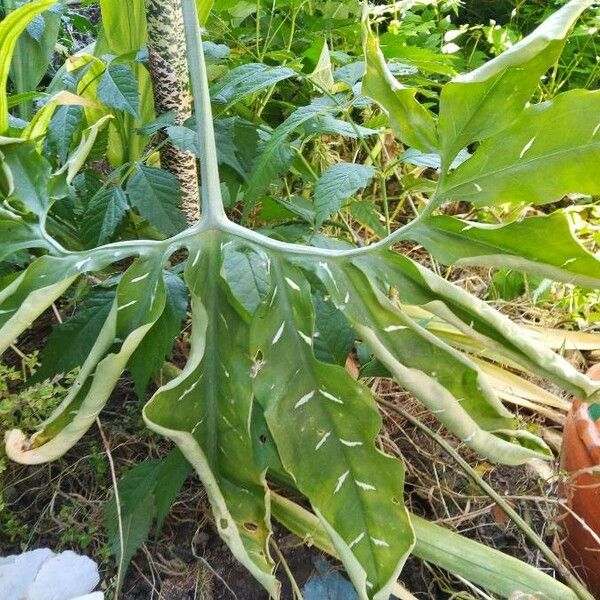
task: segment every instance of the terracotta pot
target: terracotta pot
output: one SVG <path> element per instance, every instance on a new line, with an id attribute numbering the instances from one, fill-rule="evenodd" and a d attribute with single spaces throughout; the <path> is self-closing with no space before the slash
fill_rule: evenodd
<path id="1" fill-rule="evenodd" d="M 561 456 L 561 468 L 565 473 L 565 480 L 561 488 L 562 497 L 566 499 L 569 510 L 563 512 L 561 523 L 563 531 L 562 548 L 568 560 L 596 598 L 600 598 L 600 544 L 597 539 L 600 535 L 600 475 L 584 471 L 595 467 L 600 467 L 600 405 L 588 405 L 575 399 L 565 423 Z M 600 364 L 596 364 L 587 374 L 592 378 L 600 381 Z M 596 533 L 596 538 L 590 530 Z"/>

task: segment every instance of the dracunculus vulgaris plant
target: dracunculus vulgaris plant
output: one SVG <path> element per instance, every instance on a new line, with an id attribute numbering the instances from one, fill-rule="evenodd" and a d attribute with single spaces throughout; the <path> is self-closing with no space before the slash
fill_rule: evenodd
<path id="1" fill-rule="evenodd" d="M 487 460 L 512 465 L 551 455 L 544 441 L 519 427 L 472 359 L 426 329 L 426 319 L 415 316 L 414 308 L 441 320 L 507 358 L 581 398 L 598 398 L 600 388 L 491 307 L 393 249 L 395 242 L 414 239 L 445 263 L 503 265 L 590 287 L 600 285 L 600 262 L 575 240 L 563 215 L 529 218 L 502 226 L 486 226 L 436 214 L 448 201 L 465 200 L 476 206 L 552 203 L 569 193 L 597 194 L 600 190 L 596 169 L 600 161 L 600 93 L 574 89 L 542 104 L 529 104 L 541 76 L 556 62 L 572 24 L 592 2 L 572 0 L 520 43 L 475 71 L 456 77 L 442 88 L 438 114 L 418 101 L 415 89 L 402 86 L 391 74 L 368 22 L 368 6 L 363 20 L 366 70 L 361 92 L 382 107 L 401 143 L 441 158 L 438 186 L 419 216 L 378 243 L 365 248 L 320 247 L 280 242 L 230 221 L 222 203 L 208 84 L 194 0 L 183 1 L 202 172 L 201 219 L 187 230 L 164 241 L 142 240 L 112 243 L 81 252 L 65 248 L 45 230 L 47 212 L 85 160 L 85 147 L 59 173 L 45 167 L 35 139 L 10 137 L 5 96 L 7 59 L 2 58 L 0 113 L 2 196 L 0 215 L 3 256 L 22 248 L 35 248 L 36 258 L 0 291 L 0 348 L 2 352 L 81 277 L 105 272 L 110 265 L 130 258 L 130 266 L 121 274 L 114 303 L 64 402 L 32 437 L 18 430 L 6 433 L 6 454 L 19 463 L 36 464 L 58 459 L 82 438 L 103 408 L 137 347 L 160 319 L 166 304 L 165 266 L 175 253 L 187 252 L 184 277 L 191 303 L 191 349 L 184 371 L 154 394 L 142 411 L 148 428 L 174 441 L 198 474 L 210 502 L 217 530 L 235 556 L 275 599 L 280 590 L 269 549 L 272 514 L 295 531 L 310 531 L 311 538 L 339 556 L 361 599 L 387 600 L 411 551 L 506 597 L 518 591 L 555 599 L 591 597 L 573 581 L 569 588 L 527 565 L 457 536 L 409 514 L 403 502 L 404 470 L 401 460 L 383 453 L 375 444 L 382 421 L 372 392 L 340 367 L 316 359 L 313 292 L 327 298 L 349 320 L 359 337 L 400 386 L 412 394 L 462 443 Z M 11 44 L 30 19 L 53 4 L 53 0 L 38 0 L 13 13 L 0 26 L 0 43 L 10 56 Z M 269 484 L 273 479 L 305 497 L 311 511 L 272 494 Z M 455 157 L 477 143 L 477 148 L 457 167 Z M 23 169 L 23 152 L 38 157 Z"/>

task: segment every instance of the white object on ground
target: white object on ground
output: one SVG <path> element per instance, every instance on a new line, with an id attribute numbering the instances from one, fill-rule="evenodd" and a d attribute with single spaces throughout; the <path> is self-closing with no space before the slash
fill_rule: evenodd
<path id="1" fill-rule="evenodd" d="M 78 555 L 68 550 L 58 555 L 48 549 L 40 549 L 0 559 L 0 600 L 103 600 L 104 596 L 102 592 L 91 593 L 100 581 L 97 564 L 88 557 Z"/>

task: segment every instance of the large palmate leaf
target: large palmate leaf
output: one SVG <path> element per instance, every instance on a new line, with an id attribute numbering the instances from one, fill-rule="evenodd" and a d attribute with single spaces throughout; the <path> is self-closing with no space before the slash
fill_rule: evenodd
<path id="1" fill-rule="evenodd" d="M 555 579 L 532 566 L 480 543 L 457 534 L 439 525 L 430 522 L 415 515 L 410 516 L 417 536 L 414 552 L 416 556 L 464 578 L 503 598 L 512 598 L 517 580 L 519 593 L 535 594 L 535 597 L 556 600 L 575 600 L 576 594 L 567 587 L 559 583 Z M 326 532 L 316 516 L 297 504 L 283 497 L 273 493 L 272 498 L 273 516 L 299 537 L 332 555 L 336 555 L 336 549 L 330 544 Z M 394 588 L 394 595 L 400 596 Z"/>
<path id="2" fill-rule="evenodd" d="M 471 361 L 436 338 L 399 310 L 377 290 L 373 287 L 366 273 L 371 272 L 371 268 L 362 273 L 350 264 L 341 270 L 335 265 L 328 264 L 327 268 L 322 267 L 319 274 L 336 304 L 344 313 L 361 337 L 369 346 L 382 363 L 388 367 L 398 382 L 426 405 L 429 410 L 467 445 L 496 462 L 519 464 L 545 449 L 541 445 L 533 452 L 506 442 L 505 438 L 512 425 L 511 415 L 501 404 Z"/>
<path id="3" fill-rule="evenodd" d="M 81 347 L 81 361 L 69 356 L 55 368 L 80 368 L 66 399 L 32 437 L 18 430 L 7 434 L 7 454 L 14 460 L 30 465 L 60 457 L 85 434 L 109 397 L 124 369 L 130 368 L 140 394 L 168 352 L 191 299 L 190 349 L 184 370 L 155 393 L 142 412 L 148 427 L 175 442 L 204 484 L 218 531 L 233 553 L 275 599 L 280 593 L 268 547 L 271 533 L 271 481 L 303 495 L 314 511 L 320 539 L 336 552 L 362 600 L 388 600 L 404 561 L 416 546 L 418 554 L 480 581 L 491 581 L 504 596 L 531 588 L 537 580 L 557 598 L 567 598 L 562 587 L 515 564 L 513 580 L 464 567 L 477 550 L 470 544 L 465 561 L 432 541 L 438 534 L 448 546 L 453 540 L 411 516 L 403 504 L 404 467 L 399 459 L 386 455 L 378 439 L 382 422 L 372 392 L 341 366 L 358 337 L 401 387 L 416 397 L 450 432 L 482 458 L 518 465 L 533 457 L 548 458 L 548 447 L 531 433 L 518 431 L 518 422 L 497 397 L 477 362 L 449 344 L 450 332 L 535 373 L 583 399 L 600 397 L 600 387 L 491 307 L 421 265 L 390 249 L 396 239 L 415 238 L 446 260 L 520 260 L 523 269 L 538 263 L 545 272 L 595 285 L 594 260 L 569 236 L 552 250 L 527 241 L 528 227 L 545 236 L 566 226 L 556 215 L 489 228 L 429 214 L 445 200 L 468 198 L 474 183 L 481 185 L 486 201 L 542 201 L 531 186 L 517 189 L 511 182 L 520 167 L 532 178 L 542 177 L 521 164 L 534 157 L 542 174 L 555 173 L 557 181 L 541 182 L 544 196 L 597 189 L 580 167 L 595 157 L 596 115 L 579 109 L 595 107 L 595 93 L 570 92 L 546 104 L 520 109 L 496 131 L 485 130 L 486 141 L 450 175 L 442 168 L 439 188 L 422 217 L 372 247 L 356 248 L 319 238 L 324 248 L 280 242 L 229 221 L 222 202 L 208 86 L 194 0 L 183 0 L 196 105 L 196 148 L 202 162 L 202 220 L 184 231 L 175 213 L 179 192 L 162 170 L 136 164 L 126 189 L 130 205 L 170 239 L 116 242 L 78 253 L 64 248 L 45 230 L 45 216 L 53 201 L 54 176 L 33 142 L 3 144 L 0 226 L 12 253 L 29 241 L 34 260 L 0 291 L 0 352 L 6 349 L 80 277 L 115 275 L 116 292 L 92 317 L 85 307 L 63 326 L 62 336 L 77 322 L 94 332 L 93 343 Z M 447 133 L 417 101 L 413 90 L 406 91 L 393 82 L 372 34 L 366 29 L 367 74 L 365 90 L 384 106 L 405 142 L 425 152 L 440 154 L 438 146 L 451 149 L 484 135 L 469 125 L 463 134 Z M 321 98 L 293 112 L 285 122 L 267 135 L 249 176 L 246 210 L 263 196 L 276 175 L 291 163 L 284 140 L 312 119 L 338 114 L 344 107 L 334 98 Z M 144 499 L 125 498 L 128 540 L 119 557 L 127 561 L 150 527 L 150 514 L 164 517 L 167 492 L 161 492 L 154 467 L 141 467 L 148 477 L 132 486 Z M 99 194 L 85 216 L 99 243 L 111 238 L 125 209 L 123 198 Z M 524 70 L 542 51 L 497 60 L 492 74 L 501 78 Z M 103 74 L 102 61 L 83 54 L 72 63 L 88 69 L 80 79 L 92 87 Z M 559 45 L 581 3 L 574 2 L 549 29 Z M 72 178 L 85 160 L 85 141 L 64 165 Z M 559 114 L 570 127 L 555 141 L 544 130 Z M 93 124 L 105 119 L 105 110 L 89 106 L 84 110 Z M 339 208 L 340 198 L 321 196 L 325 215 Z M 497 134 L 507 128 L 512 136 L 499 153 Z M 361 180 L 345 185 L 352 195 L 370 175 L 363 170 Z M 183 279 L 170 270 L 173 264 L 185 262 Z M 484 98 L 465 107 L 488 107 Z M 563 153 L 564 165 L 553 160 L 556 152 Z"/>

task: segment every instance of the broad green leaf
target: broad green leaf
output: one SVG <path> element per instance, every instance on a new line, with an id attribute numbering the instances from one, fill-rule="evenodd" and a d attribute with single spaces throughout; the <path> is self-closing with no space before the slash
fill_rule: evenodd
<path id="1" fill-rule="evenodd" d="M 329 301 L 324 300 L 319 294 L 313 294 L 313 302 L 315 314 L 315 330 L 313 340 L 315 356 L 321 361 L 344 366 L 349 356 L 357 336 L 343 312 L 339 310 Z"/>
<path id="2" fill-rule="evenodd" d="M 115 187 L 115 188 L 103 190 L 94 196 L 90 201 L 83 216 L 82 226 L 82 231 L 83 239 L 91 246 L 102 245 L 110 240 L 128 210 L 127 198 L 121 187 Z"/>
<path id="3" fill-rule="evenodd" d="M 223 258 L 222 275 L 228 282 L 233 297 L 243 311 L 250 318 L 269 293 L 270 283 L 268 274 L 269 264 L 267 256 L 259 253 L 251 248 L 231 242 L 223 248 Z"/>
<path id="4" fill-rule="evenodd" d="M 437 152 L 438 142 L 435 123 L 432 114 L 415 98 L 417 90 L 400 84 L 390 71 L 379 46 L 379 42 L 370 29 L 366 9 L 363 19 L 363 41 L 366 64 L 366 70 L 362 84 L 362 91 L 363 95 L 370 97 L 382 107 L 389 117 L 392 128 L 401 141 L 424 152 Z"/>
<path id="5" fill-rule="evenodd" d="M 514 598 L 514 594 L 525 593 L 547 600 L 575 600 L 577 597 L 574 592 L 551 576 L 542 572 L 537 568 L 488 546 L 454 532 L 411 513 L 410 518 L 416 534 L 416 543 L 412 553 L 425 561 L 440 567 L 504 598 Z M 272 509 L 274 517 L 300 538 L 335 557 L 336 552 L 327 538 L 327 534 L 317 517 L 301 506 L 275 493 L 271 493 Z"/>
<path id="6" fill-rule="evenodd" d="M 85 106 L 90 107 L 95 105 L 92 102 L 68 91 L 61 91 L 49 98 L 42 108 L 38 110 L 31 120 L 23 130 L 21 134 L 21 139 L 32 140 L 39 142 L 47 134 L 51 119 L 59 107 L 64 106 Z"/>
<path id="7" fill-rule="evenodd" d="M 133 57 L 146 48 L 148 40 L 148 31 L 146 17 L 146 0 L 129 0 L 125 3 L 112 0 L 100 0 L 101 18 L 102 27 L 92 50 L 96 56 L 110 55 L 120 57 L 127 55 Z M 145 66 L 136 61 L 131 65 L 138 83 L 139 107 L 141 119 L 137 120 L 129 113 L 125 114 L 123 126 L 119 129 L 114 125 L 109 126 L 110 141 L 108 145 L 106 155 L 112 166 L 117 167 L 127 160 L 131 161 L 140 160 L 148 140 L 141 136 L 132 135 L 134 129 L 140 126 L 142 119 L 145 123 L 155 118 L 150 74 Z M 90 94 L 95 95 L 98 84 L 98 80 L 90 85 Z M 88 123 L 94 123 L 100 116 L 88 119 Z M 133 91 L 131 91 L 131 101 L 133 101 Z"/>
<path id="8" fill-rule="evenodd" d="M 444 86 L 441 94 L 439 127 L 444 163 L 449 165 L 460 150 L 472 143 L 499 133 L 514 122 L 530 99 L 538 85 L 541 77 L 557 60 L 564 46 L 567 34 L 583 11 L 592 4 L 594 0 L 571 0 L 529 35 L 499 56 L 471 72 L 457 76 L 453 81 Z"/>
<path id="9" fill-rule="evenodd" d="M 352 216 L 361 226 L 365 227 L 370 231 L 383 239 L 387 233 L 381 218 L 374 203 L 368 200 L 362 200 L 350 204 L 349 209 Z"/>
<path id="10" fill-rule="evenodd" d="M 0 22 L 0 135 L 4 134 L 8 128 L 8 124 L 7 83 L 13 55 L 19 37 L 34 18 L 56 4 L 56 0 L 36 0 L 36 1 L 25 4 L 9 14 Z"/>
<path id="11" fill-rule="evenodd" d="M 374 442 L 381 425 L 381 420 L 368 389 L 357 382 L 341 367 L 321 363 L 314 357 L 312 343 L 314 324 L 309 286 L 299 271 L 273 256 L 270 270 L 273 281 L 271 295 L 254 317 L 251 336 L 252 353 L 255 357 L 255 393 L 264 410 L 264 414 L 285 469 L 293 478 L 299 490 L 308 498 L 328 533 L 361 599 L 388 600 L 391 589 L 414 543 L 413 533 L 403 502 L 404 471 L 401 464 L 375 448 Z"/>
<path id="12" fill-rule="evenodd" d="M 77 258 L 67 259 L 46 256 L 36 260 L 24 271 L 7 286 L 0 291 L 0 354 L 4 352 L 14 340 L 29 327 L 34 320 L 68 289 L 79 273 Z"/>
<path id="13" fill-rule="evenodd" d="M 20 94 L 12 94 L 8 96 L 7 104 L 9 109 L 13 108 L 24 102 L 27 102 L 44 98 L 46 94 L 43 92 L 34 91 L 31 91 Z"/>
<path id="14" fill-rule="evenodd" d="M 71 152 L 63 166 L 56 174 L 66 173 L 66 182 L 70 184 L 83 167 L 85 163 L 90 157 L 96 141 L 100 133 L 106 125 L 113 117 L 110 115 L 105 115 L 82 132 L 80 142 L 77 148 Z"/>
<path id="15" fill-rule="evenodd" d="M 83 364 L 85 357 L 89 355 L 114 303 L 115 294 L 114 290 L 106 289 L 96 289 L 91 292 L 72 316 L 54 327 L 41 353 L 40 361 L 41 365 L 32 378 L 27 382 L 31 385 L 38 382 L 53 378 L 61 373 L 66 374 Z"/>
<path id="16" fill-rule="evenodd" d="M 14 53 L 10 77 L 17 93 L 25 93 L 36 89 L 49 68 L 58 38 L 61 22 L 61 14 L 63 7 L 59 3 L 34 18 L 19 38 Z M 31 98 L 20 104 L 19 111 L 21 118 L 27 120 L 31 117 L 32 105 Z M 19 3 L 9 0 L 4 3 L 6 9 L 13 7 Z"/>
<path id="17" fill-rule="evenodd" d="M 0 153 L 0 161 L 9 179 L 1 182 L 0 191 L 11 203 L 21 203 L 26 210 L 43 219 L 49 206 L 49 194 L 48 190 L 51 174 L 51 164 L 37 152 L 35 142 L 26 142 L 2 146 Z"/>
<path id="18" fill-rule="evenodd" d="M 86 432 L 104 406 L 133 352 L 162 313 L 165 303 L 165 295 L 160 256 L 150 254 L 147 258 L 136 261 L 123 275 L 118 286 L 116 298 L 105 322 L 65 399 L 36 434 L 29 438 L 20 430 L 12 430 L 6 434 L 6 454 L 12 459 L 23 464 L 38 464 L 58 458 L 71 448 Z M 0 329 L 0 337 L 4 333 L 6 326 Z M 50 296 L 47 306 L 54 300 Z"/>
<path id="19" fill-rule="evenodd" d="M 385 50 L 385 56 L 389 59 L 398 60 L 403 67 L 419 71 L 426 74 L 430 73 L 442 75 L 445 77 L 451 77 L 456 75 L 456 69 L 457 57 L 450 54 L 443 54 L 439 51 L 429 49 L 420 47 L 407 45 L 405 37 L 389 31 L 380 35 L 380 42 Z"/>
<path id="20" fill-rule="evenodd" d="M 65 63 L 65 69 L 70 74 L 72 73 L 78 75 L 76 92 L 80 96 L 88 100 L 93 104 L 85 108 L 85 112 L 87 123 L 92 124 L 97 122 L 106 116 L 108 112 L 106 107 L 97 102 L 98 98 L 98 88 L 101 80 L 106 69 L 105 63 L 98 58 L 85 52 L 69 57 Z"/>
<path id="21" fill-rule="evenodd" d="M 178 449 L 175 449 L 163 460 L 155 488 L 156 520 L 156 526 L 157 536 L 162 528 L 164 521 L 168 515 L 183 485 L 190 474 L 192 467 L 188 461 Z"/>
<path id="22" fill-rule="evenodd" d="M 340 135 L 352 139 L 375 135 L 379 131 L 336 118 L 330 114 L 321 114 L 306 123 L 304 129 L 308 135 Z"/>
<path id="23" fill-rule="evenodd" d="M 315 186 L 313 202 L 315 210 L 315 227 L 319 227 L 333 214 L 340 210 L 344 203 L 362 189 L 369 185 L 375 174 L 374 167 L 351 163 L 338 163 L 326 170 L 317 182 Z"/>
<path id="24" fill-rule="evenodd" d="M 135 173 L 128 181 L 126 189 L 131 205 L 152 225 L 167 235 L 173 235 L 185 228 L 185 218 L 179 207 L 181 199 L 181 192 L 178 179 L 172 174 L 166 171 L 141 164 L 138 164 Z"/>
<path id="25" fill-rule="evenodd" d="M 208 18 L 211 10 L 215 0 L 196 0 L 196 4 L 198 13 L 198 16 L 200 24 L 204 25 Z"/>
<path id="26" fill-rule="evenodd" d="M 126 64 L 112 62 L 108 67 L 102 76 L 98 85 L 97 91 L 99 100 L 112 109 L 125 112 L 136 118 L 140 118 L 140 102 L 137 79 L 132 68 Z"/>
<path id="27" fill-rule="evenodd" d="M 256 149 L 258 141 L 258 134 L 256 129 L 256 125 L 236 117 L 222 119 L 218 119 L 214 121 L 215 129 L 215 133 L 218 156 L 219 163 L 230 167 L 236 171 L 243 179 L 246 179 L 248 168 L 255 156 L 252 149 Z"/>
<path id="28" fill-rule="evenodd" d="M 366 274 L 349 266 L 342 270 L 330 265 L 318 272 L 333 301 L 348 319 L 361 338 L 391 372 L 395 380 L 421 402 L 464 443 L 488 459 L 505 464 L 520 464 L 549 452 L 542 444 L 535 451 L 504 440 L 507 431 L 513 427 L 512 416 L 502 405 L 476 367 L 469 359 L 428 332 L 398 309 L 380 292 L 374 288 Z M 526 437 L 527 447 L 532 441 Z"/>
<path id="29" fill-rule="evenodd" d="M 166 301 L 165 308 L 162 314 L 131 357 L 128 366 L 131 373 L 138 396 L 143 400 L 149 381 L 154 374 L 159 372 L 166 358 L 171 354 L 174 341 L 180 333 L 182 323 L 186 316 L 188 305 L 188 296 L 187 289 L 181 278 L 166 270 L 164 276 L 166 295 Z"/>
<path id="30" fill-rule="evenodd" d="M 233 69 L 211 88 L 211 96 L 214 103 L 221 104 L 233 104 L 259 91 L 272 86 L 281 81 L 296 76 L 296 71 L 286 67 L 273 67 L 260 63 L 248 63 Z"/>
<path id="31" fill-rule="evenodd" d="M 595 173 L 600 160 L 600 91 L 573 90 L 556 96 L 553 100 L 527 107 L 508 128 L 484 141 L 477 149 L 471 158 L 446 177 L 439 190 L 437 202 L 453 199 L 468 201 L 477 206 L 487 206 L 505 203 L 523 203 L 544 204 L 554 202 L 569 193 L 577 192 L 592 195 L 600 193 L 600 179 Z"/>
<path id="32" fill-rule="evenodd" d="M 109 545 L 112 553 L 117 559 L 120 572 L 125 572 L 132 558 L 149 536 L 156 512 L 154 489 L 156 485 L 159 471 L 162 463 L 158 460 L 145 460 L 127 471 L 122 477 L 117 486 L 120 506 L 120 514 L 114 496 L 107 504 L 105 510 L 105 519 Z M 119 518 L 122 525 L 122 539 L 119 527 Z M 117 585 L 122 586 L 122 579 Z"/>
<path id="33" fill-rule="evenodd" d="M 550 215 L 530 217 L 504 225 L 487 225 L 446 216 L 431 217 L 410 232 L 411 238 L 424 246 L 439 260 L 445 264 L 474 265 L 509 268 L 586 287 L 600 288 L 600 260 L 584 248 L 574 236 L 567 217 L 560 211 Z"/>
<path id="34" fill-rule="evenodd" d="M 195 131 L 185 126 L 179 125 L 174 125 L 166 128 L 166 133 L 175 146 L 184 151 L 193 153 L 196 156 L 200 156 L 200 150 L 197 137 Z"/>
<path id="35" fill-rule="evenodd" d="M 192 247 L 186 271 L 186 282 L 192 294 L 192 346 L 188 362 L 181 375 L 160 389 L 144 408 L 144 419 L 151 429 L 175 441 L 196 470 L 203 483 L 213 510 L 218 531 L 236 557 L 272 595 L 277 595 L 278 585 L 272 574 L 273 565 L 268 552 L 269 518 L 264 477 L 253 463 L 252 442 L 250 436 L 250 418 L 252 407 L 251 359 L 248 353 L 248 327 L 228 301 L 224 282 L 215 276 L 221 269 L 218 238 L 210 235 L 205 244 Z M 216 347 L 228 347 L 226 352 L 213 352 Z"/>
<path id="36" fill-rule="evenodd" d="M 146 44 L 147 32 L 144 0 L 129 0 L 125 3 L 112 0 L 100 0 L 100 4 L 102 20 L 102 35 L 96 51 L 107 52 L 119 56 L 136 52 Z"/>

